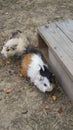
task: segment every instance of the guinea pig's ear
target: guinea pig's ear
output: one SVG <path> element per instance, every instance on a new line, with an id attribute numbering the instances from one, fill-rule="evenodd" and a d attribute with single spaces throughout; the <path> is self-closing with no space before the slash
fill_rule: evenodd
<path id="1" fill-rule="evenodd" d="M 15 31 L 17 32 L 12 32 L 12 37 L 11 35 L 10 39 L 18 37 L 16 38 L 18 38 L 20 33 L 23 33 L 19 30 Z"/>
<path id="2" fill-rule="evenodd" d="M 17 47 L 17 45 L 14 45 L 10 48 L 13 50 L 15 50 Z"/>
<path id="3" fill-rule="evenodd" d="M 40 74 L 43 76 L 44 76 L 44 71 L 45 71 L 41 66 L 40 70 Z"/>

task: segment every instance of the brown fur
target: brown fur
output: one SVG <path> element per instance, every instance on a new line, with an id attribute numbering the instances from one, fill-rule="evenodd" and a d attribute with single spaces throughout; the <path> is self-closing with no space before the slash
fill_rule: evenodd
<path id="1" fill-rule="evenodd" d="M 21 65 L 21 72 L 24 77 L 28 77 L 27 73 L 29 66 L 29 64 L 32 62 L 31 57 L 34 55 L 30 53 L 28 54 L 26 54 L 23 59 Z"/>

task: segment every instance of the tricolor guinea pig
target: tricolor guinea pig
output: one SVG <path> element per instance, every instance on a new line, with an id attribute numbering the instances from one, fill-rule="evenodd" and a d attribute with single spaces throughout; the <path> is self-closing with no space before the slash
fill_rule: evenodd
<path id="1" fill-rule="evenodd" d="M 14 55 L 18 56 L 22 55 L 23 51 L 26 50 L 27 46 L 30 44 L 28 38 L 26 38 L 20 30 L 15 31 L 17 32 L 13 32 L 9 40 L 7 40 L 7 41 L 4 45 L 2 50 L 1 53 L 2 55 L 3 53 L 4 57 L 9 58 L 9 57 L 13 57 Z"/>
<path id="2" fill-rule="evenodd" d="M 49 92 L 53 90 L 55 81 L 55 77 L 49 70 L 47 65 L 44 61 L 40 52 L 36 50 L 32 49 L 33 50 L 27 50 L 26 54 L 24 55 L 21 63 L 21 72 L 24 77 L 29 77 L 32 83 L 33 82 L 34 84 L 40 91 L 46 93 L 44 92 Z"/>

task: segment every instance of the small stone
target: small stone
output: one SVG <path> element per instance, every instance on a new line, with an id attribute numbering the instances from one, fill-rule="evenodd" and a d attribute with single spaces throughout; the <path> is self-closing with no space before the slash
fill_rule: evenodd
<path id="1" fill-rule="evenodd" d="M 23 114 L 27 114 L 28 112 L 28 110 L 26 110 L 21 113 Z"/>
<path id="2" fill-rule="evenodd" d="M 22 77 L 24 76 L 20 73 L 19 76 Z"/>
<path id="3" fill-rule="evenodd" d="M 55 102 L 57 98 L 54 94 L 52 97 L 53 102 L 54 100 Z"/>
<path id="4" fill-rule="evenodd" d="M 45 110 L 49 110 L 49 105 L 46 105 L 45 108 Z"/>
<path id="5" fill-rule="evenodd" d="M 7 95 L 8 94 L 12 92 L 12 88 L 8 88 L 6 91 Z"/>
<path id="6" fill-rule="evenodd" d="M 6 65 L 10 65 L 10 61 L 6 61 Z"/>
<path id="7" fill-rule="evenodd" d="M 10 13 L 7 12 L 4 14 L 8 15 Z"/>
<path id="8" fill-rule="evenodd" d="M 58 113 L 62 113 L 63 111 L 61 106 L 57 111 Z"/>
<path id="9" fill-rule="evenodd" d="M 2 80 L 4 79 L 0 78 L 0 82 L 4 81 Z"/>

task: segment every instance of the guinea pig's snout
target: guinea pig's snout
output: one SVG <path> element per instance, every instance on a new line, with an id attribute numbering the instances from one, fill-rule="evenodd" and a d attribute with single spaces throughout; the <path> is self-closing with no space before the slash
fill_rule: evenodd
<path id="1" fill-rule="evenodd" d="M 2 48 L 1 54 L 6 58 L 7 58 L 7 55 L 3 49 Z"/>
<path id="2" fill-rule="evenodd" d="M 4 52 L 2 48 L 1 53 L 3 56 L 4 54 Z"/>
<path id="3" fill-rule="evenodd" d="M 3 49 L 1 52 L 2 56 L 3 54 Z"/>

